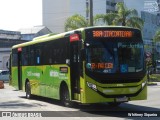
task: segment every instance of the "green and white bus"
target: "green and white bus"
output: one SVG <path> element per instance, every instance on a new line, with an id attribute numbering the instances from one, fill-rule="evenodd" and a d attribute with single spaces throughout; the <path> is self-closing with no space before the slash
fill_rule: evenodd
<path id="1" fill-rule="evenodd" d="M 13 46 L 11 56 L 11 85 L 20 90 L 26 91 L 26 97 L 29 98 L 33 95 L 36 95 L 56 99 L 61 100 L 65 106 L 69 106 L 74 101 L 84 104 L 99 103 L 108 103 L 112 105 L 118 105 L 123 102 L 126 102 L 134 100 L 143 100 L 147 99 L 147 89 L 145 72 L 144 51 L 143 42 L 140 30 L 128 27 L 122 27 L 114 26 L 112 27 L 91 27 L 83 28 L 72 31 L 59 34 L 55 35 L 49 34 L 42 36 L 36 38 L 31 41 Z"/>

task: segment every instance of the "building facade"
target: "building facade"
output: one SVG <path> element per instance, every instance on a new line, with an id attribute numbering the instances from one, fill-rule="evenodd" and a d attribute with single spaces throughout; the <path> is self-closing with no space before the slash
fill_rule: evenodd
<path id="1" fill-rule="evenodd" d="M 21 38 L 21 33 L 16 31 L 12 31 L 0 30 L 0 69 L 6 70 L 7 68 L 7 66 L 6 65 L 9 59 L 10 54 L 11 50 L 11 48 L 13 45 L 25 42 L 26 41 L 22 41 Z"/>
<path id="2" fill-rule="evenodd" d="M 18 31 L 14 31 L 0 30 L 0 69 L 6 70 L 7 68 L 8 67 L 6 65 L 8 61 L 10 56 L 11 48 L 12 46 L 18 44 L 29 41 L 36 37 L 46 34 L 51 33 L 51 32 L 47 27 L 43 26 L 38 26 L 34 27 L 25 29 L 27 28 L 25 28 Z"/>
<path id="3" fill-rule="evenodd" d="M 53 33 L 57 33 L 64 32 L 64 24 L 67 18 L 75 14 L 79 14 L 82 15 L 88 19 L 88 12 L 89 0 L 43 0 L 43 4 L 42 2 L 43 8 L 42 7 L 43 11 L 43 25 L 49 28 Z M 123 0 L 93 0 L 93 15 L 100 14 L 104 14 L 108 12 L 115 11 L 115 6 L 117 2 L 123 2 Z"/>
<path id="4" fill-rule="evenodd" d="M 146 50 L 151 52 L 152 50 L 152 48 L 153 38 L 157 30 L 160 29 L 160 0 L 135 0 L 131 1 L 127 0 L 124 0 L 124 2 L 128 8 L 132 9 L 136 9 L 138 11 L 139 17 L 141 17 L 142 18 L 144 22 L 144 26 L 142 32 L 144 43 L 145 45 L 150 46 L 149 48 L 148 46 Z M 155 47 L 156 51 L 160 53 L 160 45 L 158 42 Z"/>
<path id="5" fill-rule="evenodd" d="M 24 28 L 19 30 L 21 34 L 21 40 L 28 40 L 29 41 L 36 37 L 51 33 L 51 32 L 47 27 L 43 26 L 33 26 L 35 27 L 28 28 Z"/>

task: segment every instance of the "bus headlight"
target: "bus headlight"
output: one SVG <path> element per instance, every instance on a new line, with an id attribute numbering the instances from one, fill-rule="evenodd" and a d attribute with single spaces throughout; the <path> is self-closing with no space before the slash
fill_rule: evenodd
<path id="1" fill-rule="evenodd" d="M 144 86 L 145 86 L 147 82 L 146 81 L 142 83 L 142 88 L 144 88 Z"/>
<path id="2" fill-rule="evenodd" d="M 95 84 L 87 82 L 88 87 L 96 91 L 97 91 L 97 88 Z"/>

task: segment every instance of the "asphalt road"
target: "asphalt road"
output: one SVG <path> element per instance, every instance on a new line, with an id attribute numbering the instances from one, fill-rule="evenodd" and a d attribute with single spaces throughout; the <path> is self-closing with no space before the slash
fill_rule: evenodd
<path id="1" fill-rule="evenodd" d="M 148 99 L 146 100 L 138 101 L 134 101 L 126 103 L 121 104 L 119 107 L 111 107 L 106 104 L 85 105 L 77 105 L 76 104 L 74 108 L 67 108 L 62 106 L 59 101 L 51 99 L 49 99 L 41 97 L 34 96 L 31 100 L 26 99 L 25 96 L 25 92 L 19 91 L 17 91 L 12 87 L 5 83 L 5 87 L 4 89 L 0 89 L 0 119 L 5 117 L 6 111 L 12 114 L 12 117 L 16 118 L 16 119 L 24 117 L 31 117 L 35 119 L 40 120 L 40 118 L 38 117 L 44 116 L 48 118 L 53 117 L 59 120 L 60 120 L 65 117 L 65 120 L 72 118 L 73 119 L 81 119 L 81 117 L 88 120 L 97 119 L 106 120 L 106 118 L 114 120 L 115 119 L 137 119 L 146 118 L 151 119 L 149 118 L 155 119 L 159 119 L 159 117 L 152 117 L 157 115 L 156 114 L 160 116 L 160 83 L 157 84 L 159 85 L 153 86 L 148 86 Z M 146 117 L 146 116 L 150 115 L 150 117 Z M 2 114 L 3 111 L 3 116 Z"/>

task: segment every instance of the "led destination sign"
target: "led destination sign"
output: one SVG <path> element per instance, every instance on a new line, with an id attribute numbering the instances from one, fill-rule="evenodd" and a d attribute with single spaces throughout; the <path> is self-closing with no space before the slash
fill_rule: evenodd
<path id="1" fill-rule="evenodd" d="M 125 30 L 127 31 L 117 30 L 109 30 L 111 31 L 107 30 L 96 30 L 94 31 L 93 32 L 93 37 L 122 37 L 129 38 L 133 36 L 133 35 L 132 31 L 129 31 Z"/>

